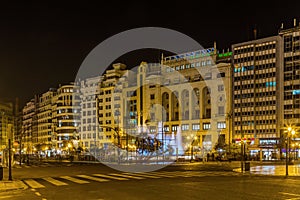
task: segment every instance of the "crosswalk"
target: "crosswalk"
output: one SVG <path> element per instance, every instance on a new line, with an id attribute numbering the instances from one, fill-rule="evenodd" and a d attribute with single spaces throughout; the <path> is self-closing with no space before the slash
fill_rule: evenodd
<path id="1" fill-rule="evenodd" d="M 57 163 L 41 163 L 39 164 L 29 164 L 31 165 L 22 164 L 21 166 L 18 164 L 14 164 L 13 167 L 14 168 L 18 169 L 23 168 L 36 168 L 51 167 L 69 167 L 74 165 L 71 163 L 63 163 L 65 164 Z"/>
<path id="2" fill-rule="evenodd" d="M 44 188 L 50 186 L 67 186 L 73 184 L 87 184 L 92 182 L 96 182 L 101 183 L 111 181 L 123 181 L 138 180 L 151 179 L 174 178 L 185 178 L 194 177 L 217 176 L 241 176 L 241 173 L 231 172 L 206 172 L 192 171 L 188 172 L 180 171 L 174 171 L 170 172 L 166 171 L 161 171 L 157 172 L 133 173 L 119 173 L 99 174 L 101 173 L 85 175 L 87 174 L 82 174 L 71 176 L 48 177 L 32 179 L 27 179 L 22 181 L 30 188 L 37 189 Z"/>

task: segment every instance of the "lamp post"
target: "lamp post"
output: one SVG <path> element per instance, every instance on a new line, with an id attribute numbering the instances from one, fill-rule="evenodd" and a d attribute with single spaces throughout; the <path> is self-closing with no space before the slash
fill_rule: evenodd
<path id="1" fill-rule="evenodd" d="M 290 161 L 290 156 L 289 154 L 290 150 L 289 152 L 290 144 L 290 139 L 291 135 L 294 135 L 295 134 L 295 130 L 292 129 L 292 127 L 288 127 L 287 137 L 286 152 L 286 176 L 288 176 L 288 165 Z"/>

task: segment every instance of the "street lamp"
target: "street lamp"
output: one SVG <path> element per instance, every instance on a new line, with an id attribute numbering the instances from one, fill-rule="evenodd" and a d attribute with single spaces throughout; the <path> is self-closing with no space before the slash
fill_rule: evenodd
<path id="1" fill-rule="evenodd" d="M 295 134 L 295 130 L 291 129 L 293 128 L 289 126 L 288 128 L 287 137 L 286 153 L 286 176 L 288 176 L 288 165 L 290 161 L 290 156 L 289 154 L 290 150 L 289 152 L 290 144 L 290 139 L 291 135 L 294 136 Z"/>

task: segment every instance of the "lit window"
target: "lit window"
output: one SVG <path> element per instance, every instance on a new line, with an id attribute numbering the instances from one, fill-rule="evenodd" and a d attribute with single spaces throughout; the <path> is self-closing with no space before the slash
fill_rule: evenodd
<path id="1" fill-rule="evenodd" d="M 187 124 L 183 124 L 182 127 L 182 131 L 190 130 L 189 129 L 189 125 Z"/>
<path id="2" fill-rule="evenodd" d="M 209 123 L 203 123 L 203 130 L 209 130 L 211 128 L 211 124 Z"/>
<path id="3" fill-rule="evenodd" d="M 192 124 L 192 130 L 200 130 L 200 124 Z"/>
<path id="4" fill-rule="evenodd" d="M 224 122 L 218 122 L 217 124 L 217 128 L 220 129 L 225 129 L 226 127 L 226 123 Z"/>

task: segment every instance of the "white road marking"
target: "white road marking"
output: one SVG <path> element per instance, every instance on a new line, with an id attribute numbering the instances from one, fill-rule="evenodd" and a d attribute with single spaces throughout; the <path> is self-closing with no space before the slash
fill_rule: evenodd
<path id="1" fill-rule="evenodd" d="M 90 182 L 86 181 L 75 178 L 68 176 L 61 176 L 60 178 L 65 179 L 76 183 L 83 184 L 88 183 Z"/>
<path id="2" fill-rule="evenodd" d="M 34 193 L 38 196 L 40 196 L 42 195 L 38 192 L 36 192 Z"/>
<path id="3" fill-rule="evenodd" d="M 142 177 L 151 178 L 162 178 L 154 175 L 155 176 L 152 175 L 148 175 L 145 173 L 125 173 L 123 174 L 128 174 L 129 175 Z"/>
<path id="4" fill-rule="evenodd" d="M 96 176 L 106 178 L 118 180 L 128 180 L 130 179 L 120 177 L 116 177 L 102 174 L 93 174 L 93 176 Z"/>
<path id="5" fill-rule="evenodd" d="M 44 188 L 45 186 L 32 179 L 27 179 L 29 180 L 24 180 L 24 182 L 32 188 Z"/>
<path id="6" fill-rule="evenodd" d="M 101 182 L 105 182 L 110 180 L 99 178 L 98 178 L 86 175 L 76 175 L 79 177 L 91 180 Z"/>
<path id="7" fill-rule="evenodd" d="M 145 178 L 133 176 L 122 174 L 117 174 L 113 173 L 108 175 L 119 176 L 127 178 L 135 179 L 140 180 L 145 179 Z"/>
<path id="8" fill-rule="evenodd" d="M 69 184 L 60 181 L 52 178 L 51 177 L 47 177 L 42 179 L 46 180 L 45 181 L 49 182 L 54 185 L 59 186 L 67 185 Z"/>

